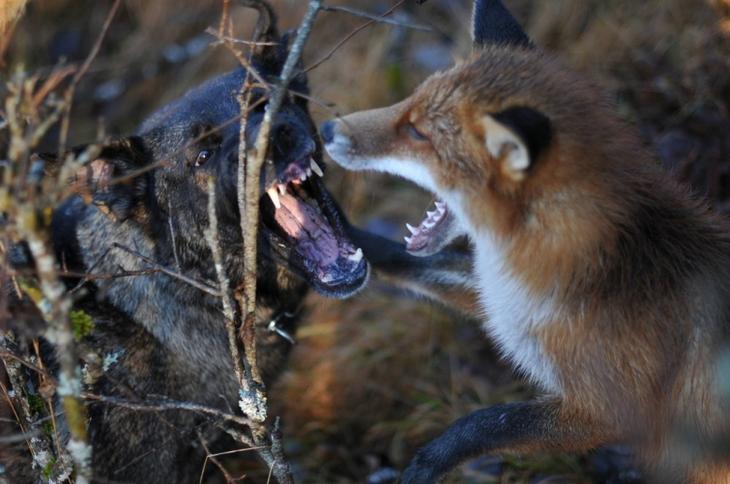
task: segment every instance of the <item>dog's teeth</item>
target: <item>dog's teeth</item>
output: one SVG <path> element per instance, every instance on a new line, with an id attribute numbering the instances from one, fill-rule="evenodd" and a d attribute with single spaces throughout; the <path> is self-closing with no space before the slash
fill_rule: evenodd
<path id="1" fill-rule="evenodd" d="M 286 192 L 286 184 L 279 184 L 278 186 L 278 190 L 281 195 L 284 195 Z"/>
<path id="2" fill-rule="evenodd" d="M 356 252 L 348 257 L 349 260 L 354 262 L 357 263 L 363 258 L 363 253 L 361 248 L 358 248 Z"/>
<path id="3" fill-rule="evenodd" d="M 281 208 L 281 204 L 279 199 L 279 195 L 277 191 L 274 187 L 271 187 L 267 192 L 272 201 L 272 202 L 276 208 L 277 209 Z"/>
<path id="4" fill-rule="evenodd" d="M 430 218 L 434 216 L 437 212 L 438 211 L 428 211 L 426 212 L 428 217 L 429 218 Z"/>
<path id="5" fill-rule="evenodd" d="M 310 169 L 320 177 L 323 177 L 323 171 L 315 161 L 314 159 L 310 159 Z"/>
<path id="6" fill-rule="evenodd" d="M 444 202 L 439 200 L 436 200 L 435 203 L 436 207 L 440 210 L 446 209 L 445 208 L 446 206 Z"/>
<path id="7" fill-rule="evenodd" d="M 423 226 L 428 229 L 429 229 L 436 225 L 435 224 L 434 222 L 429 222 L 431 221 L 427 220 L 423 222 Z"/>
<path id="8" fill-rule="evenodd" d="M 302 173 L 299 178 L 300 178 L 301 181 L 305 181 L 307 179 L 307 175 L 306 173 Z"/>
<path id="9" fill-rule="evenodd" d="M 312 173 L 312 170 L 308 168 L 306 171 L 307 177 L 311 177 Z"/>
<path id="10" fill-rule="evenodd" d="M 406 223 L 406 227 L 411 234 L 414 234 L 418 232 L 418 229 L 412 226 L 408 223 Z"/>
<path id="11" fill-rule="evenodd" d="M 406 236 L 405 235 L 404 239 L 407 244 L 410 244 L 412 239 L 412 237 Z"/>

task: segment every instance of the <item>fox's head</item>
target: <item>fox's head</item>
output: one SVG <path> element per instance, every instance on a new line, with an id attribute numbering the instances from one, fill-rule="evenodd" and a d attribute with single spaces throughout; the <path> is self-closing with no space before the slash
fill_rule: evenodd
<path id="1" fill-rule="evenodd" d="M 434 74 L 415 90 L 410 97 L 390 107 L 355 113 L 324 124 L 321 129 L 326 149 L 333 159 L 347 169 L 381 171 L 405 177 L 437 195 L 436 207 L 417 228 L 407 226 L 413 235 L 406 238 L 408 250 L 417 255 L 428 255 L 438 250 L 459 234 L 485 231 L 504 236 L 518 224 L 533 221 L 541 216 L 534 209 L 565 203 L 575 206 L 576 200 L 567 200 L 582 192 L 599 198 L 597 179 L 609 176 L 606 160 L 615 160 L 612 145 L 634 145 L 611 112 L 610 105 L 591 85 L 565 69 L 550 56 L 534 47 L 519 25 L 499 1 L 476 1 L 473 26 L 474 51 L 470 58 L 447 71 Z"/>

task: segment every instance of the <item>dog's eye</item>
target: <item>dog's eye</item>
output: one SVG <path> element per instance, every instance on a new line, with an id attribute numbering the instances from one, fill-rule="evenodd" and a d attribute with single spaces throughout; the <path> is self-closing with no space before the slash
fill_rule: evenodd
<path id="1" fill-rule="evenodd" d="M 197 155 L 194 164 L 195 167 L 199 167 L 206 163 L 211 157 L 213 153 L 209 150 L 201 150 Z"/>
<path id="2" fill-rule="evenodd" d="M 408 135 L 413 139 L 419 141 L 425 141 L 429 139 L 417 129 L 413 124 L 409 123 L 408 124 L 406 128 Z"/>

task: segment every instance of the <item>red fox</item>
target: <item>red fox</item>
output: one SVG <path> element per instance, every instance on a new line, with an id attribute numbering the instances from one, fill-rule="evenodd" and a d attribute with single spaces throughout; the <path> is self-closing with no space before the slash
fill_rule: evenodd
<path id="1" fill-rule="evenodd" d="M 722 220 L 680 187 L 657 165 L 599 90 L 534 45 L 499 0 L 482 0 L 475 3 L 473 29 L 474 53 L 465 61 L 426 80 L 409 98 L 390 107 L 355 113 L 323 124 L 321 132 L 331 158 L 347 169 L 381 171 L 404 177 L 437 195 L 436 207 L 405 241 L 413 255 L 434 255 L 456 236 L 465 233 L 474 245 L 473 273 L 485 331 L 497 342 L 506 358 L 546 393 L 534 401 L 493 406 L 464 416 L 419 451 L 402 477 L 405 483 L 432 483 L 464 459 L 485 452 L 584 451 L 609 442 L 624 441 L 633 445 L 651 475 L 661 482 L 730 482 L 728 455 L 730 404 L 728 390 L 720 384 L 719 362 L 730 345 L 730 233 Z"/>

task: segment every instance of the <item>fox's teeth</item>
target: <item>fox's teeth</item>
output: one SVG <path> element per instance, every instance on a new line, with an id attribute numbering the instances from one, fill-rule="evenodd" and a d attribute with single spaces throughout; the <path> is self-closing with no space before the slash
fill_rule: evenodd
<path id="1" fill-rule="evenodd" d="M 361 248 L 358 248 L 356 252 L 353 254 L 347 257 L 350 261 L 357 263 L 363 258 L 363 253 Z"/>
<path id="2" fill-rule="evenodd" d="M 314 160 L 315 159 L 310 159 L 310 169 L 320 177 L 323 177 L 323 172 L 322 170 L 319 166 Z"/>
<path id="3" fill-rule="evenodd" d="M 418 232 L 418 229 L 412 226 L 408 223 L 406 223 L 406 227 L 411 234 L 414 234 Z"/>
<path id="4" fill-rule="evenodd" d="M 281 195 L 285 194 L 286 192 L 286 184 L 279 184 L 278 186 L 278 190 Z"/>
<path id="5" fill-rule="evenodd" d="M 281 208 L 281 204 L 279 199 L 279 195 L 277 191 L 274 187 L 271 187 L 267 192 L 267 193 L 271 199 L 276 209 L 280 209 Z"/>

